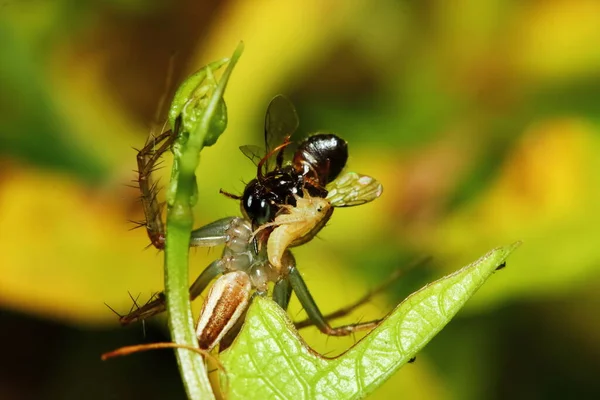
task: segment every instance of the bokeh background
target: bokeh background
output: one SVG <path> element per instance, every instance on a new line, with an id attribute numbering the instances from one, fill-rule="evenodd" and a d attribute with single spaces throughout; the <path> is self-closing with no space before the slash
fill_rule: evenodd
<path id="1" fill-rule="evenodd" d="M 393 272 L 426 255 L 434 258 L 429 264 L 408 270 L 402 280 L 342 323 L 382 316 L 412 291 L 472 261 L 494 247 L 522 240 L 523 245 L 428 347 L 372 396 L 380 399 L 397 397 L 427 399 L 600 398 L 600 339 L 600 2 L 594 0 L 322 1 L 138 1 L 5 0 L 0 3 L 0 319 L 1 354 L 0 395 L 3 399 L 79 399 L 184 398 L 173 356 L 168 350 L 146 353 L 102 363 L 99 354 L 124 345 L 168 340 L 164 318 L 122 329 L 105 303 L 123 314 L 133 306 L 128 293 L 142 303 L 162 287 L 162 255 L 150 248 L 144 230 L 132 230 L 129 221 L 143 218 L 137 192 L 125 185 L 135 178 L 135 151 L 164 122 L 165 102 L 185 76 L 206 63 L 229 55 L 241 39 L 247 48 L 235 70 L 226 94 L 230 121 L 228 130 L 215 146 L 204 151 L 199 171 L 200 199 L 196 212 L 197 226 L 239 212 L 236 202 L 219 195 L 219 189 L 240 193 L 256 169 L 237 149 L 241 144 L 261 144 L 263 116 L 270 97 L 282 92 L 297 105 L 303 131 L 330 130 L 348 139 L 351 156 L 348 168 L 377 177 L 385 186 L 383 197 L 366 206 L 338 210 L 319 238 L 295 251 L 299 266 L 324 312 L 354 301 Z M 352 345 L 354 338 L 332 339 L 308 328 L 302 335 L 320 352 L 334 356 Z M 192 274 L 197 275 L 220 251 L 193 250 Z M 295 302 L 289 312 L 297 320 L 305 317 Z"/>

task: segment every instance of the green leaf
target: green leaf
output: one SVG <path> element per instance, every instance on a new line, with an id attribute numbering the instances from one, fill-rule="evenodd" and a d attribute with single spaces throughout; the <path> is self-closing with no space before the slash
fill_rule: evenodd
<path id="1" fill-rule="evenodd" d="M 328 359 L 313 352 L 297 334 L 292 323 L 282 309 L 269 299 L 257 297 L 248 312 L 244 328 L 231 348 L 220 355 L 228 378 L 222 381 L 228 383 L 228 399 L 292 398 L 296 400 L 318 398 L 350 399 L 363 397 L 372 392 L 413 357 L 446 325 L 466 302 L 505 261 L 508 256 L 520 243 L 518 242 L 506 247 L 494 249 L 477 261 L 454 273 L 424 287 L 407 298 L 375 329 L 344 354 L 336 358 Z"/>

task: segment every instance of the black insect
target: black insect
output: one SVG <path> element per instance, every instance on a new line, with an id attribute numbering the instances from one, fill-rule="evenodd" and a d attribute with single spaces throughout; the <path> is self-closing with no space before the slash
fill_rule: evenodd
<path id="1" fill-rule="evenodd" d="M 242 201 L 242 207 L 246 217 L 251 220 L 255 227 L 274 220 L 282 205 L 296 206 L 295 196 L 303 196 L 305 191 L 311 196 L 325 198 L 328 193 L 326 186 L 338 177 L 345 166 L 348 158 L 348 149 L 346 141 L 333 134 L 316 133 L 299 142 L 292 141 L 292 136 L 299 125 L 297 113 L 291 102 L 285 96 L 277 95 L 270 103 L 266 112 L 264 133 L 265 151 L 257 146 L 246 145 L 240 147 L 241 151 L 257 165 L 257 177 L 247 184 L 242 195 L 238 196 L 223 192 L 228 196 Z M 294 151 L 289 148 L 298 145 Z M 286 157 L 286 152 L 294 155 Z"/>

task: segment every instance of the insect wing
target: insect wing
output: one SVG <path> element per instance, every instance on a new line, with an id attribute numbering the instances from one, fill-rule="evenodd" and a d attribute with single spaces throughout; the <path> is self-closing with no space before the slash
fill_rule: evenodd
<path id="1" fill-rule="evenodd" d="M 257 166 L 262 158 L 263 158 L 265 154 L 265 150 L 258 146 L 254 145 L 244 145 L 239 147 L 239 148 L 244 155 L 249 159 Z"/>
<path id="2" fill-rule="evenodd" d="M 338 178 L 327 187 L 329 193 L 326 199 L 335 207 L 346 207 L 355 206 L 367 203 L 377 198 L 382 194 L 383 188 L 381 184 L 375 179 L 369 176 L 360 174 L 353 172 L 348 172 Z"/>
<path id="3" fill-rule="evenodd" d="M 299 119 L 295 107 L 288 98 L 282 95 L 277 95 L 270 101 L 265 118 L 265 146 L 267 154 L 280 145 L 288 141 L 299 126 Z M 270 157 L 267 161 L 267 171 L 273 170 L 273 161 L 276 157 Z M 283 152 L 280 151 L 277 156 L 277 163 L 279 167 L 283 160 Z"/>

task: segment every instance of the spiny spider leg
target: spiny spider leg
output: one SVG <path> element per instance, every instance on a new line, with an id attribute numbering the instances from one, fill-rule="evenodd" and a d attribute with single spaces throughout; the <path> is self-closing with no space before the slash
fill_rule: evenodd
<path id="1" fill-rule="evenodd" d="M 145 219 L 145 223 L 143 224 L 146 228 L 148 236 L 155 247 L 163 250 L 165 242 L 165 229 L 161 214 L 162 208 L 157 198 L 157 194 L 158 190 L 157 185 L 152 179 L 152 173 L 155 169 L 157 160 L 168 150 L 173 143 L 177 135 L 179 128 L 179 122 L 176 122 L 175 131 L 168 130 L 155 138 L 149 139 L 144 147 L 138 153 L 137 158 L 138 172 L 138 183 L 141 194 L 141 198 L 144 209 Z M 161 146 L 158 148 L 155 147 L 162 142 Z"/>
<path id="2" fill-rule="evenodd" d="M 381 321 L 381 319 L 342 326 L 333 328 L 329 323 L 318 307 L 303 279 L 300 273 L 292 261 L 288 268 L 288 276 L 291 286 L 302 306 L 307 313 L 309 318 L 320 331 L 330 336 L 346 336 L 358 331 L 366 330 L 375 328 Z"/>
<path id="3" fill-rule="evenodd" d="M 125 325 L 149 318 L 166 310 L 165 300 L 165 296 L 162 291 L 155 296 L 156 298 L 126 315 L 120 316 L 119 320 L 122 325 Z M 223 264 L 220 259 L 214 261 L 207 267 L 203 271 L 190 288 L 190 300 L 193 300 L 202 293 L 203 290 L 208 286 L 211 281 L 224 271 Z"/>
<path id="4" fill-rule="evenodd" d="M 395 270 L 387 279 L 378 286 L 369 291 L 362 297 L 350 304 L 324 316 L 324 318 L 328 321 L 344 317 L 350 314 L 356 309 L 369 302 L 372 297 L 384 291 L 400 278 L 408 271 L 414 268 L 422 265 L 428 262 L 431 258 L 427 257 L 413 262 L 404 268 Z M 309 318 L 305 319 L 305 320 L 293 323 L 297 329 L 302 329 L 316 324 Z"/>
<path id="5" fill-rule="evenodd" d="M 208 286 L 213 279 L 214 279 L 220 274 L 224 273 L 225 269 L 225 264 L 222 259 L 219 259 L 214 261 L 206 267 L 196 279 L 190 287 L 189 291 L 190 293 L 190 300 L 192 301 L 196 299 Z"/>
<path id="6" fill-rule="evenodd" d="M 246 261 L 245 255 L 236 253 L 237 249 L 246 245 L 243 236 L 249 234 L 246 232 L 242 232 L 244 224 L 243 220 L 238 217 L 228 217 L 208 224 L 193 231 L 191 235 L 190 246 L 199 247 L 211 247 L 223 244 L 226 244 L 223 258 L 214 261 L 206 267 L 190 287 L 190 300 L 193 300 L 203 292 L 213 279 L 226 270 L 226 266 L 237 263 L 242 263 Z M 161 312 L 165 311 L 165 302 L 164 293 L 160 292 L 155 299 L 140 307 L 126 315 L 120 317 L 120 324 L 125 325 L 148 318 Z"/>

